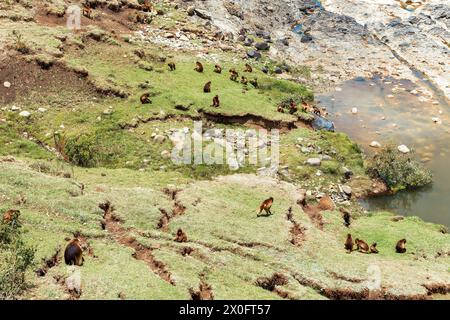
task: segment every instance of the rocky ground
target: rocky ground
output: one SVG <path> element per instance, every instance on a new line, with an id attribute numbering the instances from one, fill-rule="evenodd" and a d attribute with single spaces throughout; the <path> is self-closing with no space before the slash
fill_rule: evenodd
<path id="1" fill-rule="evenodd" d="M 371 78 L 374 74 L 387 75 L 417 81 L 415 70 L 422 72 L 448 99 L 450 90 L 447 75 L 449 71 L 449 56 L 448 5 L 438 3 L 441 1 L 415 1 L 414 10 L 408 10 L 398 1 L 286 1 L 195 1 L 195 6 L 211 11 L 212 23 L 225 32 L 230 32 L 250 48 L 255 44 L 246 35 L 260 35 L 265 42 L 270 42 L 270 55 L 277 59 L 291 61 L 296 64 L 307 65 L 312 71 L 312 82 L 318 92 L 331 90 L 341 82 L 358 77 Z M 194 2 L 187 1 L 188 6 Z"/>

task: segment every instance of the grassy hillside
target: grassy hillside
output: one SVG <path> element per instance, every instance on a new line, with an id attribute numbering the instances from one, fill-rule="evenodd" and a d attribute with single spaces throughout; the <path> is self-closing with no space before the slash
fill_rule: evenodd
<path id="1" fill-rule="evenodd" d="M 272 70 L 281 63 L 264 57 L 259 61 L 247 59 L 243 46 L 215 39 L 215 30 L 188 16 L 184 7 L 178 8 L 169 1 L 157 1 L 158 13 L 148 15 L 151 23 L 139 24 L 133 17 L 142 13 L 136 0 L 128 0 L 118 9 L 114 1 L 98 0 L 92 18 L 82 17 L 82 30 L 73 33 L 65 27 L 67 0 L 32 1 L 20 0 L 1 3 L 0 48 L 5 50 L 0 56 L 0 214 L 14 208 L 20 211 L 20 238 L 28 248 L 36 249 L 33 264 L 25 273 L 26 286 L 13 298 L 26 299 L 191 299 L 201 283 L 206 294 L 215 299 L 424 299 L 448 292 L 450 284 L 450 238 L 443 228 L 411 217 L 398 220 L 388 213 L 363 212 L 355 198 L 335 201 L 333 208 L 318 208 L 317 203 L 320 196 L 336 196 L 343 185 L 351 187 L 353 194 L 364 194 L 374 186 L 364 167 L 364 156 L 358 146 L 342 133 L 313 131 L 310 126 L 312 115 L 301 110 L 294 114 L 277 112 L 277 105 L 286 98 L 295 98 L 298 102 L 313 103 L 313 91 L 303 84 L 287 80 L 307 71 L 307 66 L 299 66 L 279 77 Z M 280 170 L 268 176 L 261 174 L 269 165 L 245 165 L 234 171 L 227 165 L 176 165 L 164 155 L 174 148 L 169 136 L 176 130 L 192 129 L 195 121 L 202 121 L 205 129 L 280 129 Z M 62 250 L 74 236 L 81 240 L 85 261 L 82 267 L 65 266 Z M 345 253 L 344 246 L 347 233 L 378 245 L 379 254 Z M 259 88 L 230 81 L 228 71 L 231 67 L 250 79 L 258 78 Z M 257 207 L 268 197 L 274 197 L 273 216 L 257 218 Z M 181 30 L 190 37 L 185 46 L 174 47 L 181 37 L 163 37 L 168 33 L 175 34 Z M 395 254 L 395 243 L 402 238 L 408 239 L 406 255 Z M 0 286 L 5 283 L 10 265 L 2 262 L 0 266 Z M 350 228 L 343 226 L 342 208 L 350 211 L 353 217 Z M 369 292 L 374 268 L 380 275 L 380 287 Z M 188 240 L 184 244 L 174 241 L 179 228 L 186 233 Z M 14 246 L 0 242 L 3 257 L 14 251 Z M 113 212 L 104 212 L 98 205 L 109 200 L 114 207 Z M 140 98 L 143 93 L 150 93 L 151 104 L 141 104 Z M 221 107 L 211 108 L 212 97 L 220 95 Z M 309 158 L 322 158 L 320 166 L 306 164 Z M 194 72 L 196 60 L 206 67 L 203 73 Z M 203 93 L 203 85 L 212 80 L 212 93 Z M 304 190 L 309 204 L 305 209 L 299 203 Z M 243 73 L 245 63 L 252 64 L 254 73 Z M 215 63 L 223 67 L 223 74 L 213 73 Z M 176 62 L 176 71 L 169 71 L 168 62 Z M 260 71 L 264 65 L 271 69 L 267 74 Z M 344 177 L 346 170 L 353 173 L 349 180 Z"/>

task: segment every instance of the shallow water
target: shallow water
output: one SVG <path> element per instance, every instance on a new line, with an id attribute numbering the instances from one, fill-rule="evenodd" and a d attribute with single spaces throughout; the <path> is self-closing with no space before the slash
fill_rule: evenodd
<path id="1" fill-rule="evenodd" d="M 450 110 L 448 102 L 436 92 L 426 80 L 421 81 L 428 88 L 422 91 L 411 81 L 386 78 L 376 78 L 372 79 L 356 79 L 344 83 L 333 92 L 318 96 L 317 100 L 326 108 L 335 124 L 336 130 L 347 133 L 352 139 L 358 142 L 366 152 L 375 152 L 369 145 L 373 141 L 379 141 L 382 145 L 392 142 L 398 145 L 404 144 L 415 151 L 418 158 L 433 172 L 434 178 L 433 185 L 420 190 L 401 192 L 393 196 L 385 196 L 367 200 L 362 203 L 368 210 L 387 210 L 407 216 L 418 216 L 427 221 L 450 226 Z M 432 121 L 433 117 L 438 117 L 443 123 L 437 124 Z M 359 110 L 355 116 L 351 111 L 355 107 Z"/>

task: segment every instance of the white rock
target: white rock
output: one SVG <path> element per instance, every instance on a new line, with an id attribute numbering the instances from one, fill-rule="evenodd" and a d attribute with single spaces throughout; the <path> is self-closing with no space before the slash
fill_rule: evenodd
<path id="1" fill-rule="evenodd" d="M 19 116 L 27 118 L 31 116 L 31 113 L 27 111 L 23 111 L 19 113 Z"/>
<path id="2" fill-rule="evenodd" d="M 161 157 L 162 155 L 163 159 L 169 159 L 171 156 L 171 152 L 167 150 L 165 150 L 161 152 Z"/>
<path id="3" fill-rule="evenodd" d="M 317 158 L 311 158 L 307 160 L 306 163 L 307 164 L 311 166 L 320 166 L 321 164 L 321 159 Z"/>
<path id="4" fill-rule="evenodd" d="M 38 112 L 44 113 L 48 110 L 47 109 L 40 107 L 42 108 L 38 108 Z"/>
<path id="5" fill-rule="evenodd" d="M 398 147 L 398 151 L 405 154 L 410 153 L 410 149 L 405 145 L 401 145 Z"/>
<path id="6" fill-rule="evenodd" d="M 372 141 L 370 145 L 370 147 L 375 148 L 381 148 L 381 144 L 380 143 L 376 141 Z"/>
<path id="7" fill-rule="evenodd" d="M 21 108 L 14 105 L 11 107 L 11 111 L 19 111 L 20 109 Z"/>
<path id="8" fill-rule="evenodd" d="M 153 139 L 155 142 L 162 143 L 165 141 L 165 136 L 161 135 L 156 135 Z"/>
<path id="9" fill-rule="evenodd" d="M 352 108 L 351 112 L 353 113 L 351 114 L 357 114 L 358 113 L 358 109 L 355 107 L 356 108 Z"/>
<path id="10" fill-rule="evenodd" d="M 3 87 L 10 88 L 11 87 L 11 83 L 7 81 L 5 81 L 3 85 L 5 86 Z"/>
<path id="11" fill-rule="evenodd" d="M 346 186 L 342 186 L 342 190 L 345 194 L 350 195 L 352 195 L 352 188 L 348 186 L 344 185 Z"/>

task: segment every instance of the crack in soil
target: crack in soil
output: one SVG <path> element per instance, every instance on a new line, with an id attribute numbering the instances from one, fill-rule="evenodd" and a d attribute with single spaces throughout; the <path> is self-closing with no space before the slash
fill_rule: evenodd
<path id="1" fill-rule="evenodd" d="M 301 285 L 311 288 L 323 296 L 332 300 L 425 300 L 429 299 L 428 295 L 432 294 L 432 292 L 427 295 L 423 294 L 398 295 L 387 292 L 385 287 L 378 290 L 370 290 L 366 287 L 364 287 L 359 290 L 348 288 L 331 288 L 326 286 L 318 281 L 306 277 L 300 274 L 296 273 L 291 276 Z M 437 292 L 441 292 L 441 285 L 437 285 L 436 290 Z"/>
<path id="2" fill-rule="evenodd" d="M 286 217 L 289 222 L 291 222 L 292 226 L 290 230 L 290 235 L 291 233 L 292 237 L 290 241 L 293 245 L 297 246 L 301 246 L 303 242 L 304 242 L 306 237 L 305 233 L 307 229 L 299 224 L 294 218 L 293 215 L 292 211 L 292 207 L 291 206 L 286 214 Z"/>
<path id="3" fill-rule="evenodd" d="M 276 272 L 278 273 L 274 273 L 271 277 L 260 277 L 255 281 L 255 285 L 264 289 L 265 290 L 272 292 L 284 299 L 294 299 L 291 294 L 276 287 L 286 285 L 290 282 L 287 276 L 281 273 Z"/>
<path id="4" fill-rule="evenodd" d="M 138 260 L 144 261 L 160 278 L 174 286 L 175 282 L 171 277 L 171 273 L 166 268 L 166 266 L 163 262 L 156 260 L 152 253 L 153 249 L 145 246 L 138 242 L 135 238 L 128 235 L 129 231 L 133 230 L 122 227 L 123 221 L 113 214 L 114 208 L 108 200 L 104 203 L 101 203 L 99 206 L 104 212 L 105 229 L 110 232 L 115 241 L 124 246 L 134 249 L 133 257 Z"/>
<path id="5" fill-rule="evenodd" d="M 42 259 L 43 263 L 41 267 L 35 271 L 38 277 L 44 277 L 50 269 L 54 267 L 60 263 L 61 259 L 60 257 L 61 249 L 59 246 L 55 251 L 55 253 L 49 258 L 48 259 L 44 258 Z"/>

